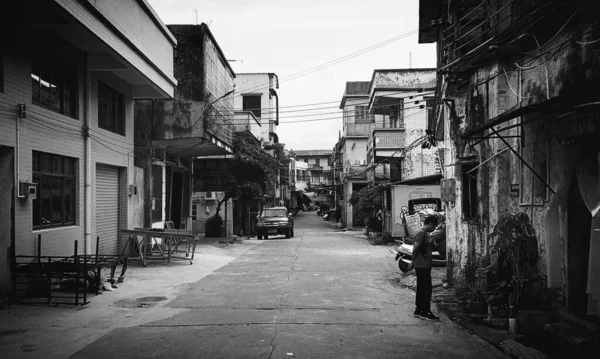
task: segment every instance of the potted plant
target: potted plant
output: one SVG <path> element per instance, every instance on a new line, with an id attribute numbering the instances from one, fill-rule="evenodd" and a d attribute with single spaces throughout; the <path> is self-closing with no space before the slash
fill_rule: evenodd
<path id="1" fill-rule="evenodd" d="M 504 328 L 508 326 L 509 310 L 509 303 L 508 299 L 510 294 L 511 287 L 505 280 L 492 285 L 486 296 L 486 301 L 488 305 L 488 315 L 487 322 L 493 326 Z"/>
<path id="2" fill-rule="evenodd" d="M 477 321 L 482 321 L 486 317 L 487 309 L 487 305 L 483 289 L 481 283 L 482 272 L 478 265 L 478 260 L 469 259 L 464 268 L 465 281 L 467 285 L 467 311 L 471 313 L 472 318 Z"/>
<path id="3" fill-rule="evenodd" d="M 549 322 L 549 312 L 536 310 L 542 309 L 544 300 L 539 296 L 545 287 L 545 277 L 537 272 L 537 261 L 538 257 L 537 246 L 537 237 L 526 213 L 518 213 L 514 215 L 506 214 L 501 216 L 490 237 L 490 243 L 494 243 L 491 253 L 495 256 L 497 277 L 507 280 L 510 291 L 507 301 L 509 309 L 509 316 L 513 322 L 510 326 L 511 330 L 518 327 L 520 332 L 524 333 L 529 331 L 530 323 L 535 323 L 535 329 L 544 328 L 542 322 Z M 531 316 L 538 316 L 532 320 Z"/>
<path id="4" fill-rule="evenodd" d="M 222 217 L 218 214 L 208 218 L 205 224 L 205 233 L 206 237 L 221 237 L 223 233 L 223 222 Z"/>

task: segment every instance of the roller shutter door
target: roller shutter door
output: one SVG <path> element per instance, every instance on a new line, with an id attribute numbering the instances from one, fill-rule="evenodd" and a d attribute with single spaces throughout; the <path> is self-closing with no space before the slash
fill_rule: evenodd
<path id="1" fill-rule="evenodd" d="M 119 237 L 118 233 L 119 229 L 119 172 L 117 167 L 97 165 L 96 170 L 96 190 L 95 194 L 96 206 L 96 235 L 100 237 L 99 254 L 117 254 L 119 248 L 118 244 Z M 95 237 L 93 242 L 95 246 Z"/>

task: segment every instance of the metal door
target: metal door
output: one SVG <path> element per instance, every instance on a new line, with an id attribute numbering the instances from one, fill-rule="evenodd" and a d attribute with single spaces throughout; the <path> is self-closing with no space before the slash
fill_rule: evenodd
<path id="1" fill-rule="evenodd" d="M 95 192 L 96 210 L 96 235 L 100 237 L 99 254 L 117 254 L 119 247 L 119 171 L 117 167 L 101 165 L 97 165 L 96 170 L 96 188 Z"/>

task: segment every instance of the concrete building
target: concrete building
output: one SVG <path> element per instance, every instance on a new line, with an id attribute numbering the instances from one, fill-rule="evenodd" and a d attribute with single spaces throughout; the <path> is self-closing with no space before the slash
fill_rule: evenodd
<path id="1" fill-rule="evenodd" d="M 174 99 L 136 99 L 136 163 L 144 170 L 146 182 L 144 190 L 146 227 L 164 228 L 165 222 L 172 222 L 175 228 L 193 229 L 194 233 L 203 233 L 205 220 L 216 213 L 216 199 L 221 197 L 223 189 L 216 184 L 209 188 L 204 188 L 203 171 L 197 168 L 194 174 L 196 183 L 192 183 L 192 162 L 211 156 L 224 156 L 232 154 L 233 138 L 236 128 L 233 102 L 234 72 L 214 37 L 206 24 L 194 25 L 168 25 L 169 29 L 179 43 L 174 59 L 177 84 Z M 232 205 L 231 200 L 223 205 L 221 215 L 228 217 L 227 232 L 230 236 L 233 231 L 231 216 Z M 251 129 L 251 123 L 240 123 L 239 130 Z"/>
<path id="2" fill-rule="evenodd" d="M 375 127 L 369 135 L 367 146 L 370 182 L 382 184 L 390 183 L 386 190 L 383 202 L 385 216 L 383 220 L 384 231 L 389 232 L 395 237 L 404 235 L 404 215 L 409 213 L 407 199 L 412 199 L 407 190 L 414 195 L 429 195 L 433 193 L 426 185 L 439 185 L 441 177 L 439 148 L 423 148 L 422 144 L 426 142 L 428 129 L 433 128 L 433 108 L 436 80 L 436 69 L 394 69 L 392 70 L 374 70 L 369 89 L 369 113 L 386 116 L 381 127 Z"/>
<path id="3" fill-rule="evenodd" d="M 429 127 L 429 122 L 432 121 L 434 96 L 436 81 L 436 69 L 400 69 L 398 70 L 375 70 L 369 88 L 369 113 L 387 116 L 382 127 L 374 128 L 369 137 L 370 160 L 371 164 L 381 164 L 388 163 L 398 165 L 394 168 L 399 170 L 393 181 L 413 180 L 438 174 L 439 175 L 441 171 L 436 149 L 425 149 L 420 145 L 426 136 L 426 131 Z"/>
<path id="4" fill-rule="evenodd" d="M 277 75 L 273 73 L 238 73 L 235 79 L 235 94 L 234 99 L 235 111 L 252 112 L 260 123 L 260 133 L 258 137 L 263 143 L 278 143 L 277 128 L 279 124 L 279 98 L 276 90 L 279 89 L 279 83 Z"/>
<path id="5" fill-rule="evenodd" d="M 305 192 L 310 184 L 308 173 L 309 171 L 309 164 L 304 161 L 292 160 L 293 164 L 294 171 L 293 175 L 295 176 L 293 180 L 295 188 L 294 190 L 300 192 Z"/>
<path id="6" fill-rule="evenodd" d="M 338 191 L 341 197 L 337 205 L 342 206 L 342 220 L 347 229 L 351 229 L 356 225 L 362 227 L 364 223 L 364 219 L 357 216 L 348 202 L 353 191 L 357 191 L 368 185 L 367 172 L 368 168 L 367 157 L 367 144 L 370 134 L 375 127 L 383 127 L 385 116 L 370 114 L 368 109 L 369 103 L 369 88 L 370 82 L 366 81 L 359 82 L 347 82 L 343 97 L 339 107 L 343 112 L 343 126 L 339 140 L 334 149 L 334 163 L 336 176 L 334 178 L 335 184 L 341 187 Z"/>
<path id="7" fill-rule="evenodd" d="M 73 255 L 73 241 L 78 240 L 80 253 L 95 253 L 95 237 L 100 236 L 100 253 L 115 254 L 120 250 L 119 229 L 143 225 L 143 219 L 135 215 L 142 203 L 141 195 L 134 188 L 143 188 L 143 177 L 134 167 L 134 98 L 171 98 L 177 83 L 173 76 L 173 49 L 177 42 L 146 1 L 55 1 L 22 1 L 12 4 L 12 11 L 2 11 L 0 18 L 0 127 L 0 295 L 11 291 L 9 262 L 15 255 L 37 255 L 35 236 L 42 235 L 41 255 Z"/>
<path id="8" fill-rule="evenodd" d="M 332 173 L 331 168 L 332 154 L 332 150 L 298 150 L 294 151 L 297 161 L 308 163 L 308 178 L 312 186 L 323 185 L 328 186 L 332 184 Z"/>
<path id="9" fill-rule="evenodd" d="M 599 100 L 597 88 L 600 78 L 597 53 L 600 48 L 592 3 L 565 1 L 535 1 L 508 3 L 501 1 L 485 2 L 468 7 L 460 2 L 420 0 L 420 25 L 445 24 L 443 32 L 432 26 L 422 27 L 419 34 L 420 43 L 437 43 L 440 79 L 435 110 L 438 117 L 436 135 L 444 154 L 442 194 L 447 215 L 448 280 L 456 285 L 464 283 L 463 269 L 469 262 L 483 266 L 481 258 L 494 262 L 497 237 L 491 235 L 496 227 L 509 216 L 519 215 L 522 223 L 530 223 L 534 233 L 528 238 L 528 258 L 539 284 L 530 293 L 544 293 L 560 317 L 570 323 L 597 323 L 600 301 L 600 224 L 599 160 Z M 530 299 L 538 306 L 543 301 Z M 467 18 L 478 21 L 458 20 Z"/>

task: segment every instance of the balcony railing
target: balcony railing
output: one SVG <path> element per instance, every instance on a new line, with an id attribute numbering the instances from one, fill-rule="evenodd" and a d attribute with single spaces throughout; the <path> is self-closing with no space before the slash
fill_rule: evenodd
<path id="1" fill-rule="evenodd" d="M 406 134 L 403 126 L 402 128 L 393 128 L 377 129 L 373 130 L 370 139 L 370 143 L 372 148 L 376 150 L 379 149 L 396 149 L 405 147 L 405 142 Z"/>
<path id="2" fill-rule="evenodd" d="M 354 123 L 350 123 L 345 125 L 344 134 L 346 136 L 369 136 L 369 134 L 372 130 L 374 127 L 374 123 L 360 123 L 356 124 Z"/>

